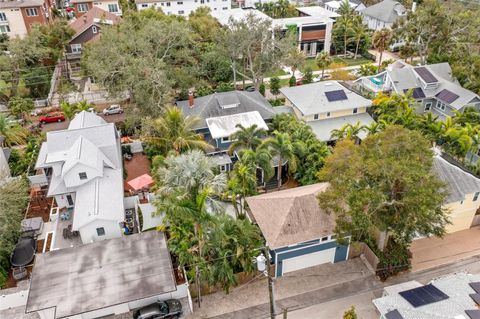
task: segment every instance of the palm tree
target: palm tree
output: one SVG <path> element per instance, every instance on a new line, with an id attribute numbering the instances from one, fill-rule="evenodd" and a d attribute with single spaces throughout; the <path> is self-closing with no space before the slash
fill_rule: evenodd
<path id="1" fill-rule="evenodd" d="M 295 47 L 290 50 L 289 51 L 286 57 L 285 64 L 291 67 L 293 77 L 294 75 L 295 77 L 295 71 L 299 69 L 304 65 L 306 57 L 304 53 L 305 52 L 299 51 L 297 47 Z"/>
<path id="2" fill-rule="evenodd" d="M 272 165 L 272 155 L 269 151 L 264 144 L 255 150 L 249 149 L 244 149 L 240 151 L 239 158 L 241 162 L 249 166 L 261 169 L 263 173 L 263 179 L 268 181 L 274 175 L 274 171 Z"/>
<path id="3" fill-rule="evenodd" d="M 343 139 L 347 139 L 352 140 L 358 142 L 359 138 L 358 135 L 366 128 L 359 122 L 358 122 L 354 124 L 348 123 L 344 124 L 340 129 L 335 129 L 331 131 L 331 136 L 332 138 Z"/>
<path id="4" fill-rule="evenodd" d="M 318 67 L 322 70 L 321 79 L 323 79 L 325 69 L 333 63 L 333 60 L 328 53 L 329 52 L 323 51 L 316 56 L 316 63 Z"/>
<path id="5" fill-rule="evenodd" d="M 211 150 L 214 148 L 204 140 L 202 135 L 198 134 L 194 130 L 200 121 L 198 117 L 188 116 L 184 117 L 182 112 L 177 106 L 170 106 L 165 109 L 163 114 L 161 117 L 154 119 L 145 119 L 142 128 L 142 135 L 144 139 L 157 145 L 164 149 L 165 153 L 173 149 L 178 156 L 182 151 L 197 148 L 207 150 Z"/>
<path id="6" fill-rule="evenodd" d="M 262 128 L 260 128 L 255 124 L 249 127 L 245 127 L 240 124 L 235 125 L 239 129 L 231 135 L 230 139 L 234 141 L 230 146 L 228 151 L 230 155 L 235 151 L 242 148 L 251 149 L 256 149 L 262 142 L 262 137 L 266 136 L 267 132 Z"/>
<path id="7" fill-rule="evenodd" d="M 354 59 L 357 59 L 358 52 L 360 45 L 361 40 L 366 36 L 368 31 L 366 27 L 363 23 L 361 16 L 356 16 L 353 24 L 352 29 L 354 33 L 354 38 L 356 47 L 355 48 L 355 52 Z"/>
<path id="8" fill-rule="evenodd" d="M 353 17 L 349 15 L 343 15 L 336 19 L 336 26 L 342 30 L 343 30 L 344 51 L 344 56 L 346 59 L 347 55 L 347 49 L 348 43 L 350 40 L 351 33 L 353 26 Z"/>
<path id="9" fill-rule="evenodd" d="M 289 161 L 288 162 L 288 169 L 290 173 L 296 172 L 297 160 L 295 153 L 295 146 L 292 142 L 289 135 L 286 133 L 282 133 L 274 130 L 273 135 L 274 136 L 269 138 L 264 141 L 264 145 L 270 149 L 273 155 L 278 157 L 277 168 L 277 188 L 279 191 L 282 183 L 282 165 L 285 160 Z"/>
<path id="10" fill-rule="evenodd" d="M 364 126 L 364 130 L 369 134 L 367 135 L 373 135 L 378 133 L 384 130 L 385 126 L 383 122 L 379 121 L 380 122 L 373 122 L 369 125 L 368 126 Z"/>
<path id="11" fill-rule="evenodd" d="M 89 109 L 93 107 L 93 104 L 85 100 L 79 101 L 81 102 L 76 103 L 75 108 L 75 112 L 78 113 L 84 111 L 89 111 Z"/>
<path id="12" fill-rule="evenodd" d="M 60 104 L 60 107 L 65 117 L 69 120 L 71 120 L 74 116 L 76 112 L 75 113 L 75 108 L 73 105 L 66 101 L 62 101 Z"/>
<path id="13" fill-rule="evenodd" d="M 380 72 L 383 53 L 387 48 L 391 41 L 393 37 L 392 31 L 388 29 L 384 28 L 384 29 L 377 31 L 373 34 L 372 41 L 372 43 L 375 49 L 379 51 L 380 55 L 379 54 L 379 59 L 378 68 Z"/>
<path id="14" fill-rule="evenodd" d="M 28 136 L 28 130 L 23 127 L 11 118 L 6 116 L 5 114 L 0 113 L 0 146 L 8 146 L 24 144 L 27 140 Z"/>
<path id="15" fill-rule="evenodd" d="M 235 165 L 232 175 L 228 183 L 228 188 L 231 192 L 230 195 L 236 212 L 237 218 L 244 215 L 244 201 L 247 196 L 255 194 L 256 190 L 257 183 L 256 174 L 256 166 L 247 164 L 240 161 L 238 161 Z M 237 198 L 238 200 L 240 205 L 238 205 Z"/>

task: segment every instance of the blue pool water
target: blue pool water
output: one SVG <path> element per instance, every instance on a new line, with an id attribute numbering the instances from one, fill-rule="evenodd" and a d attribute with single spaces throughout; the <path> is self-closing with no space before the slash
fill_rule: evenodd
<path id="1" fill-rule="evenodd" d="M 378 85 L 382 85 L 384 82 L 382 79 L 378 78 L 370 78 L 370 79 L 374 84 Z"/>

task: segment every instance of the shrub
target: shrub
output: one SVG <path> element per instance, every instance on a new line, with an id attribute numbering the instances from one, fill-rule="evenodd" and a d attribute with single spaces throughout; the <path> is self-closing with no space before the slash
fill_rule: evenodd
<path id="1" fill-rule="evenodd" d="M 289 80 L 289 86 L 292 87 L 296 86 L 296 80 L 295 76 L 292 75 Z"/>
<path id="2" fill-rule="evenodd" d="M 358 318 L 356 313 L 355 308 L 354 306 L 350 306 L 352 307 L 348 310 L 344 312 L 343 319 L 356 319 Z"/>

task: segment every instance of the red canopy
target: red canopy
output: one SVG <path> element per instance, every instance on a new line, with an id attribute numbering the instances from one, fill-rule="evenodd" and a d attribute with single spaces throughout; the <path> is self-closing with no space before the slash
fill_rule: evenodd
<path id="1" fill-rule="evenodd" d="M 154 182 L 151 176 L 147 174 L 144 174 L 140 176 L 133 179 L 126 183 L 135 190 L 140 190 L 145 188 L 149 188 L 153 183 Z"/>

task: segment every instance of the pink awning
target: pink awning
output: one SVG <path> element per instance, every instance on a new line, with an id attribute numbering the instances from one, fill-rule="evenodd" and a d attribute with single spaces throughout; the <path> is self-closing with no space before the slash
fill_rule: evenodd
<path id="1" fill-rule="evenodd" d="M 126 183 L 135 190 L 139 190 L 150 187 L 153 183 L 154 182 L 151 176 L 147 174 L 144 174 L 140 176 L 133 179 Z"/>

